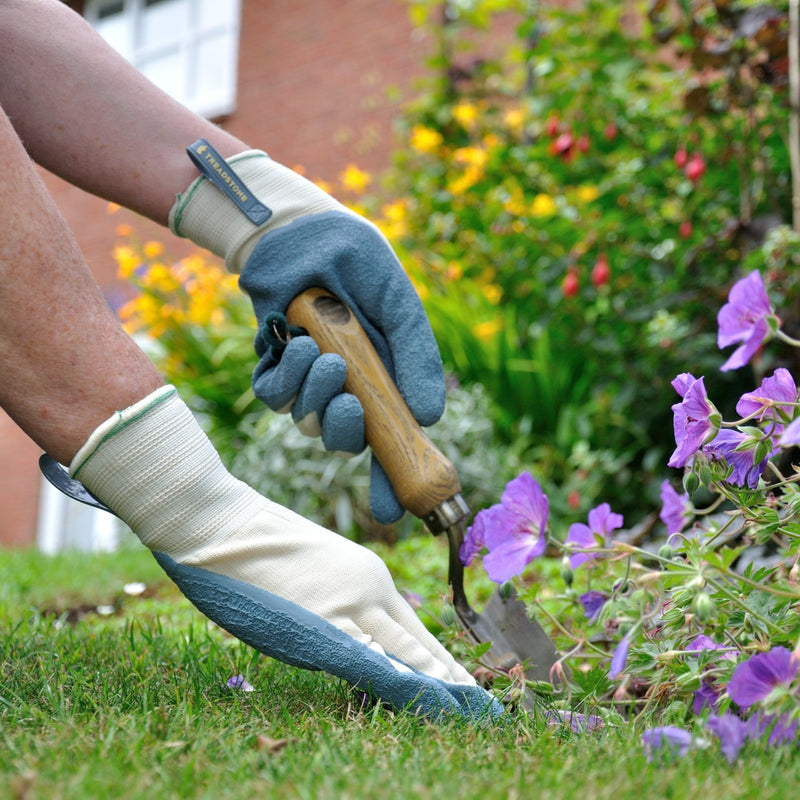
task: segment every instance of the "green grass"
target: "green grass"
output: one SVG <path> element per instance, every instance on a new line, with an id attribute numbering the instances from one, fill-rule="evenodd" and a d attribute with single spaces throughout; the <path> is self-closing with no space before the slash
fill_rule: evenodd
<path id="1" fill-rule="evenodd" d="M 734 766 L 728 765 L 714 744 L 675 762 L 647 763 L 642 751 L 639 732 L 631 726 L 580 736 L 547 729 L 538 720 L 518 718 L 504 728 L 481 728 L 458 722 L 432 724 L 378 707 L 360 711 L 346 686 L 324 675 L 290 668 L 254 653 L 207 622 L 166 581 L 147 552 L 140 548 L 104 556 L 72 554 L 52 559 L 29 551 L 0 553 L 0 797 L 8 800 L 114 798 L 430 798 L 675 798 L 774 798 L 792 796 L 800 778 L 800 764 L 791 750 L 747 749 Z M 225 688 L 228 677 L 241 672 L 257 691 L 244 693 Z M 149 586 L 143 596 L 127 596 L 121 588 L 129 581 L 143 581 Z M 94 609 L 103 605 L 115 607 L 112 615 L 99 615 Z"/>

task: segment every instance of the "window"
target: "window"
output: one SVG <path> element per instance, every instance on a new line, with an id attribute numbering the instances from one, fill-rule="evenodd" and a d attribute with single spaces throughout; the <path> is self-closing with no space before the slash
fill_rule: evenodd
<path id="1" fill-rule="evenodd" d="M 158 86 L 196 112 L 209 119 L 233 112 L 235 107 L 240 11 L 240 0 L 86 0 L 84 11 L 86 18 L 111 45 Z"/>
<path id="2" fill-rule="evenodd" d="M 109 512 L 93 508 L 69 498 L 49 483 L 46 479 L 42 478 L 41 484 L 36 546 L 44 553 L 55 554 L 68 550 L 78 550 L 92 552 L 110 552 L 116 550 L 125 528 L 121 521 Z"/>

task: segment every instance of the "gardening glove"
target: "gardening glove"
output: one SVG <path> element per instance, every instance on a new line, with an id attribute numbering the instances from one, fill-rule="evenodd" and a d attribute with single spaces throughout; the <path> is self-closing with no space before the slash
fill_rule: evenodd
<path id="1" fill-rule="evenodd" d="M 326 449 L 356 454 L 365 448 L 363 411 L 357 398 L 342 392 L 347 367 L 338 355 L 322 355 L 310 337 L 287 335 L 284 315 L 293 298 L 312 286 L 327 289 L 352 308 L 417 421 L 425 426 L 435 423 L 443 412 L 445 391 L 441 358 L 433 333 L 417 294 L 385 238 L 375 226 L 343 206 L 312 183 L 258 151 L 247 151 L 224 161 L 202 140 L 188 149 L 202 173 L 176 201 L 170 215 L 170 229 L 224 258 L 230 271 L 241 274 L 240 285 L 251 297 L 260 327 L 255 346 L 260 359 L 253 376 L 254 393 L 274 411 L 290 412 L 304 434 L 321 435 Z M 386 525 L 400 518 L 404 512 L 381 466 L 372 457 L 370 501 L 373 517 Z"/>
<path id="2" fill-rule="evenodd" d="M 228 473 L 215 450 L 174 388 L 167 385 L 110 418 L 96 429 L 71 462 L 70 475 L 130 526 L 189 600 L 210 619 L 258 651 L 293 665 L 331 673 L 399 709 L 411 709 L 427 716 L 458 715 L 474 718 L 493 718 L 503 710 L 430 634 L 395 588 L 387 568 L 376 554 L 266 499 Z"/>

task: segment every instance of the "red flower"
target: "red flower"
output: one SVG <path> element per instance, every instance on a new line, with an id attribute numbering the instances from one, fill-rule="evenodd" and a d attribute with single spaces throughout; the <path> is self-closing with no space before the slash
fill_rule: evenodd
<path id="1" fill-rule="evenodd" d="M 567 298 L 573 297 L 578 293 L 580 286 L 577 270 L 571 267 L 567 272 L 562 280 L 561 286 L 562 294 Z"/>
<path id="2" fill-rule="evenodd" d="M 598 257 L 593 267 L 591 274 L 591 278 L 593 285 L 597 288 L 606 284 L 610 280 L 611 274 L 610 268 L 607 257 L 605 253 L 601 253 Z"/>
<path id="3" fill-rule="evenodd" d="M 573 136 L 569 131 L 559 135 L 552 143 L 550 146 L 550 153 L 561 157 L 568 160 L 572 155 L 572 149 L 575 143 Z"/>
<path id="4" fill-rule="evenodd" d="M 685 166 L 684 171 L 686 176 L 692 183 L 696 184 L 702 176 L 706 170 L 706 164 L 701 155 L 694 153 L 688 160 Z"/>
<path id="5" fill-rule="evenodd" d="M 674 163 L 679 169 L 683 169 L 686 165 L 688 158 L 688 153 L 684 147 L 679 147 L 675 153 L 673 159 Z"/>
<path id="6" fill-rule="evenodd" d="M 559 126 L 559 119 L 557 115 L 552 114 L 548 118 L 545 124 L 545 132 L 549 137 L 554 138 L 558 134 Z"/>

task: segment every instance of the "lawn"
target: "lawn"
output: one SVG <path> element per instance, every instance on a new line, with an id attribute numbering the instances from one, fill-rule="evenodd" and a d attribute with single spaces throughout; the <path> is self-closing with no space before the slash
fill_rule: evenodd
<path id="1" fill-rule="evenodd" d="M 641 747 L 641 729 L 632 724 L 582 735 L 549 728 L 539 719 L 518 715 L 503 727 L 478 728 L 461 722 L 431 723 L 376 707 L 363 709 L 345 685 L 322 674 L 300 671 L 259 655 L 203 620 L 166 580 L 147 551 L 135 545 L 111 555 L 70 554 L 51 558 L 32 552 L 3 552 L 0 568 L 0 797 L 16 800 L 86 798 L 363 798 L 524 798 L 528 797 L 631 798 L 765 798 L 790 796 L 800 780 L 800 763 L 789 748 L 744 750 L 734 765 L 726 763 L 714 741 L 678 760 L 648 762 Z M 242 674 L 254 691 L 228 688 L 227 680 Z M 142 582 L 147 588 L 139 594 L 126 593 L 125 585 Z M 403 572 L 414 573 L 405 552 Z"/>

